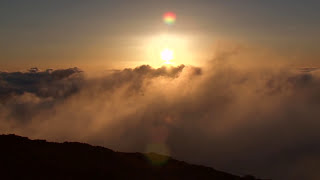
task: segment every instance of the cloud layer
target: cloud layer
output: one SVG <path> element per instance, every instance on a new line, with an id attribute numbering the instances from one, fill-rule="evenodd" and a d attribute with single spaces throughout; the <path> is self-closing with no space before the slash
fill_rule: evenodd
<path id="1" fill-rule="evenodd" d="M 35 67 L 28 72 L 0 72 L 0 133 L 15 133 L 33 138 L 43 138 L 56 141 L 83 141 L 121 151 L 154 151 L 168 154 L 176 158 L 195 163 L 207 165 L 230 172 L 253 174 L 276 179 L 320 179 L 320 153 L 319 131 L 320 123 L 320 75 L 316 68 L 303 68 L 294 71 L 286 68 L 271 69 L 259 67 L 241 68 L 235 67 L 225 61 L 230 56 L 225 54 L 201 68 L 187 66 L 154 68 L 146 65 L 131 69 L 113 71 L 101 77 L 88 77 L 76 68 L 61 70 L 38 71 Z"/>

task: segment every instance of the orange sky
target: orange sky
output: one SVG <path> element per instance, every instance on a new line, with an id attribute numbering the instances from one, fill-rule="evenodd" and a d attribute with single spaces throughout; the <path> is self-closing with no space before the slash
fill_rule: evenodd
<path id="1" fill-rule="evenodd" d="M 278 55 L 281 60 L 301 66 L 315 66 L 319 65 L 320 50 L 316 43 L 319 39 L 320 26 L 318 24 L 319 11 L 316 10 L 320 3 L 305 2 L 302 7 L 300 1 L 268 2 L 259 2 L 247 0 L 241 3 L 236 1 L 225 2 L 200 0 L 196 2 L 192 1 L 147 1 L 141 0 L 137 1 L 110 1 L 106 2 L 94 1 L 87 2 L 77 1 L 59 1 L 51 2 L 35 1 L 31 3 L 11 1 L 4 1 L 0 3 L 1 26 L 0 31 L 0 69 L 9 71 L 26 69 L 31 67 L 48 68 L 63 68 L 76 66 L 85 69 L 100 70 L 114 68 L 133 67 L 143 64 L 149 64 L 158 68 L 164 63 L 160 57 L 161 51 L 165 48 L 172 49 L 175 57 L 172 61 L 176 64 L 189 64 L 198 66 L 214 57 L 214 47 L 220 43 L 228 42 L 265 49 Z M 162 14 L 170 10 L 177 14 L 177 21 L 172 27 L 162 22 Z"/>

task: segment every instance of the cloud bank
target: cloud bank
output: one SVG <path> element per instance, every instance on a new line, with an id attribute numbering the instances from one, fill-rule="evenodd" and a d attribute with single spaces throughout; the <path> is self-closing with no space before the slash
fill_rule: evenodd
<path id="1" fill-rule="evenodd" d="M 81 71 L 76 68 L 61 70 L 51 70 L 43 71 L 33 68 L 28 72 L 0 72 L 0 133 L 14 133 L 34 138 L 44 138 L 54 141 L 81 141 L 103 146 L 121 151 L 154 151 L 167 154 L 186 161 L 210 166 L 238 174 L 242 173 L 253 174 L 266 178 L 295 180 L 320 178 L 320 129 L 320 74 L 317 68 L 303 68 L 295 70 L 284 68 L 273 69 L 254 66 L 249 68 L 236 68 L 226 61 L 232 54 L 223 54 L 202 68 L 186 66 L 154 68 L 145 65 L 132 69 L 113 71 L 101 77 L 88 77 Z"/>

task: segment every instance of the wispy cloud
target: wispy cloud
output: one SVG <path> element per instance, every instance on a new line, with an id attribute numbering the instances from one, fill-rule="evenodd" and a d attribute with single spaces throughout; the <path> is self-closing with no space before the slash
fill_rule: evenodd
<path id="1" fill-rule="evenodd" d="M 34 69 L 28 72 L 0 72 L 0 132 L 5 133 L 15 133 L 26 136 L 60 141 L 69 140 L 83 141 L 104 146 L 123 151 L 159 151 L 184 160 L 207 165 L 237 173 L 241 172 L 284 179 L 289 177 L 286 170 L 293 176 L 288 179 L 304 179 L 310 168 L 318 168 L 317 164 L 320 159 L 319 127 L 320 111 L 320 73 L 314 68 L 302 68 L 298 73 L 285 68 L 271 69 L 259 67 L 240 69 L 223 62 L 231 55 L 227 53 L 212 61 L 206 66 L 201 68 L 188 66 L 153 68 L 146 65 L 131 69 L 113 71 L 102 77 L 87 77 L 77 69 L 41 71 Z M 311 177 L 317 177 L 315 172 Z"/>

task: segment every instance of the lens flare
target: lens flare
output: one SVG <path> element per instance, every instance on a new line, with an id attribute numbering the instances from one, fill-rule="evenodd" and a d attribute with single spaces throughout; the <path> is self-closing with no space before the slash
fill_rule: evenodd
<path id="1" fill-rule="evenodd" d="M 154 144 L 148 144 L 146 148 L 147 153 L 145 154 L 147 158 L 152 165 L 158 166 L 162 166 L 166 164 L 168 162 L 169 158 L 170 152 L 167 146 L 167 145 L 161 143 L 158 143 Z"/>
<path id="2" fill-rule="evenodd" d="M 176 19 L 176 14 L 172 12 L 169 12 L 165 13 L 163 17 L 163 21 L 168 25 L 173 25 L 175 23 Z"/>

